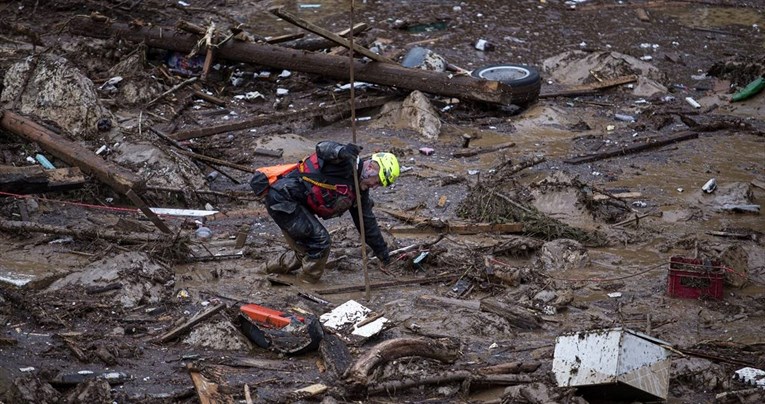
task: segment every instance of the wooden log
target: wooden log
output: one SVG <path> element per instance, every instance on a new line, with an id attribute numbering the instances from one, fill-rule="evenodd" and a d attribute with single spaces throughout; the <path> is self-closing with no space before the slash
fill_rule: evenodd
<path id="1" fill-rule="evenodd" d="M 451 281 L 457 277 L 457 275 L 445 275 L 428 278 L 416 279 L 374 283 L 370 284 L 370 289 L 379 289 L 391 287 L 411 285 L 420 285 L 441 282 L 446 282 Z M 326 295 L 358 291 L 362 291 L 366 290 L 366 285 L 351 285 L 353 286 L 348 286 L 318 290 L 315 292 L 322 295 Z"/>
<path id="2" fill-rule="evenodd" d="M 463 99 L 496 104 L 522 104 L 534 101 L 539 93 L 538 85 L 518 86 L 510 86 L 499 82 L 480 79 L 474 77 L 407 68 L 389 63 L 354 61 L 354 76 L 356 80 Z M 272 45 L 229 41 L 217 49 L 217 58 L 321 75 L 327 77 L 342 80 L 349 80 L 350 68 L 350 61 L 348 57 L 301 51 Z M 148 46 L 187 53 L 193 49 L 198 37 L 170 29 L 153 26 L 136 27 L 125 24 L 97 22 L 86 16 L 70 20 L 68 26 L 71 33 L 90 37 L 105 38 L 115 36 L 132 42 L 145 42 Z"/>
<path id="3" fill-rule="evenodd" d="M 162 244 L 171 242 L 165 234 L 149 233 L 121 233 L 96 227 L 78 228 L 72 228 L 22 221 L 13 221 L 0 219 L 0 230 L 7 231 L 17 231 L 23 233 L 46 233 L 60 235 L 71 236 L 77 238 L 88 239 L 92 240 L 99 239 L 107 240 L 119 243 L 131 244 L 158 243 Z"/>
<path id="4" fill-rule="evenodd" d="M 164 334 L 157 339 L 161 342 L 166 342 L 175 338 L 188 331 L 197 324 L 211 317 L 226 307 L 226 303 L 221 303 L 195 316 L 180 326 Z"/>
<path id="5" fill-rule="evenodd" d="M 264 125 L 287 122 L 294 119 L 302 119 L 329 114 L 338 114 L 350 113 L 351 107 L 349 100 L 332 105 L 326 106 L 305 108 L 300 110 L 277 113 L 265 114 L 243 120 L 242 121 L 213 126 L 209 126 L 177 132 L 171 135 L 172 139 L 179 140 L 185 140 L 215 135 L 221 133 L 241 130 Z M 356 100 L 355 108 L 360 109 L 375 107 L 382 105 L 394 99 L 394 97 L 385 96 L 387 97 L 376 97 Z"/>
<path id="6" fill-rule="evenodd" d="M 352 44 L 349 40 L 305 20 L 299 18 L 287 12 L 281 7 L 270 8 L 270 12 L 286 21 L 336 43 L 341 46 L 354 51 L 375 61 L 385 63 L 396 63 L 391 60 L 383 56 L 377 54 L 355 43 Z"/>
<path id="7" fill-rule="evenodd" d="M 506 319 L 514 327 L 529 330 L 537 329 L 541 328 L 541 319 L 537 316 L 521 308 L 495 301 L 485 299 L 480 302 L 480 310 L 496 314 Z"/>
<path id="8" fill-rule="evenodd" d="M 451 339 L 409 338 L 397 338 L 382 342 L 360 356 L 351 367 L 345 380 L 351 385 L 357 387 L 367 386 L 367 377 L 370 371 L 383 364 L 399 358 L 414 356 L 429 358 L 448 363 L 452 362 L 459 357 L 459 342 Z"/>
<path id="9" fill-rule="evenodd" d="M 516 143 L 512 142 L 508 142 L 496 145 L 487 147 L 482 147 L 454 152 L 452 155 L 454 157 L 465 157 L 474 156 L 479 154 L 483 154 L 501 150 L 507 148 L 514 147 Z"/>
<path id="10" fill-rule="evenodd" d="M 79 188 L 85 184 L 86 180 L 81 171 L 78 167 L 71 167 L 49 170 L 45 170 L 39 165 L 15 167 L 11 166 L 0 166 L 0 191 L 23 194 L 50 192 L 69 190 Z"/>
<path id="11" fill-rule="evenodd" d="M 690 139 L 698 138 L 698 134 L 691 132 L 681 132 L 683 133 L 657 138 L 649 138 L 643 143 L 625 147 L 618 150 L 604 152 L 572 158 L 564 161 L 566 163 L 575 165 L 587 162 L 597 161 L 613 157 L 632 154 L 678 142 Z"/>
<path id="12" fill-rule="evenodd" d="M 534 379 L 527 375 L 504 374 L 500 375 L 493 375 L 477 374 L 471 371 L 465 370 L 452 371 L 409 380 L 399 380 L 382 383 L 371 386 L 366 392 L 370 395 L 385 393 L 394 396 L 398 392 L 414 387 L 425 385 L 437 385 L 459 383 L 469 380 L 471 384 L 496 385 L 503 386 L 532 383 Z"/>

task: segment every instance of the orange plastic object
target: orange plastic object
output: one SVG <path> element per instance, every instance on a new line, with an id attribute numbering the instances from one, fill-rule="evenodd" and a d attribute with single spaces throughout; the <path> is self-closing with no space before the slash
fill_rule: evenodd
<path id="1" fill-rule="evenodd" d="M 240 307 L 240 311 L 254 321 L 268 325 L 277 328 L 282 328 L 290 324 L 293 318 L 303 323 L 304 319 L 298 316 L 295 316 L 255 304 L 247 304 Z"/>

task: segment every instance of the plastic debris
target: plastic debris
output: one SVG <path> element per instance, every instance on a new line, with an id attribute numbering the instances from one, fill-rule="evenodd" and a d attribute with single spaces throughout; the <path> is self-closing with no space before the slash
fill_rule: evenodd
<path id="1" fill-rule="evenodd" d="M 717 187 L 715 178 L 712 178 L 702 186 L 702 190 L 706 193 L 712 193 L 716 188 Z"/>
<path id="2" fill-rule="evenodd" d="M 483 39 L 478 39 L 474 45 L 477 50 L 484 51 L 491 51 L 495 50 L 495 45 Z"/>
<path id="3" fill-rule="evenodd" d="M 55 167 L 46 157 L 41 154 L 36 154 L 35 159 L 46 169 L 50 170 L 55 169 Z"/>
<path id="4" fill-rule="evenodd" d="M 732 96 L 731 102 L 736 102 L 745 100 L 757 94 L 765 88 L 765 78 L 761 77 L 751 82 L 744 88 Z"/>
<path id="5" fill-rule="evenodd" d="M 431 148 L 427 147 L 423 147 L 419 149 L 420 154 L 422 154 L 428 156 L 433 154 L 435 150 Z"/>
<path id="6" fill-rule="evenodd" d="M 696 100 L 691 97 L 686 97 L 685 100 L 686 102 L 695 108 L 701 108 L 701 106 Z"/>
<path id="7" fill-rule="evenodd" d="M 632 116 L 624 114 L 618 114 L 618 113 L 613 115 L 616 120 L 628 122 L 635 122 L 635 118 Z"/>
<path id="8" fill-rule="evenodd" d="M 735 378 L 741 381 L 746 384 L 756 386 L 760 388 L 765 389 L 765 371 L 755 368 L 750 367 L 746 367 L 735 371 Z"/>

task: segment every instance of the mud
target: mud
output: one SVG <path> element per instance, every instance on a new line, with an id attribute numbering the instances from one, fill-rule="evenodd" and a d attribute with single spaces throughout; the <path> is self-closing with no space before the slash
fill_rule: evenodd
<path id="1" fill-rule="evenodd" d="M 209 182 L 210 167 L 193 164 L 148 130 L 152 126 L 169 132 L 222 124 L 249 117 L 349 99 L 340 82 L 304 74 L 221 60 L 201 89 L 226 101 L 226 108 L 191 99 L 189 87 L 146 105 L 186 77 L 163 75 L 170 54 L 126 42 L 71 36 L 58 23 L 95 11 L 121 22 L 133 21 L 171 27 L 181 19 L 204 25 L 211 20 L 224 27 L 238 25 L 259 38 L 302 31 L 266 12 L 274 4 L 335 32 L 348 27 L 349 1 L 316 1 L 317 8 L 286 1 L 237 3 L 201 0 L 187 5 L 156 2 L 11 1 L 0 5 L 0 71 L 3 108 L 34 114 L 43 122 L 94 151 L 106 144 L 105 158 L 138 173 L 149 186 L 184 188 L 183 193 L 149 192 L 152 206 L 221 210 L 204 223 L 213 231 L 209 241 L 193 238 L 194 218 L 163 217 L 190 240 L 191 255 L 138 245 L 36 233 L 0 232 L 0 402 L 198 402 L 188 368 L 198 369 L 229 397 L 243 401 L 246 384 L 257 402 L 299 401 L 288 393 L 317 382 L 330 386 L 325 402 L 587 402 L 573 389 L 557 387 L 550 374 L 556 335 L 601 327 L 629 327 L 674 345 L 668 403 L 762 402 L 762 393 L 716 399 L 717 394 L 750 388 L 731 376 L 744 365 L 765 369 L 762 323 L 765 318 L 765 222 L 759 214 L 720 211 L 723 204 L 762 204 L 765 191 L 755 184 L 765 182 L 765 95 L 729 104 L 730 94 L 765 72 L 765 9 L 757 0 L 667 2 L 645 7 L 651 21 L 638 20 L 634 4 L 601 2 L 473 1 L 356 2 L 354 19 L 373 28 L 360 39 L 398 60 L 415 44 L 434 50 L 450 63 L 466 69 L 501 63 L 529 64 L 541 70 L 543 92 L 635 73 L 640 81 L 587 96 L 542 98 L 526 108 L 501 108 L 426 96 L 417 98 L 439 115 L 424 135 L 393 118 L 399 104 L 356 112 L 371 120 L 298 119 L 183 142 L 200 153 L 255 168 L 303 158 L 323 139 L 362 144 L 365 152 L 393 150 L 407 170 L 393 187 L 373 191 L 378 217 L 391 249 L 435 241 L 424 264 L 412 264 L 419 251 L 401 255 L 383 272 L 370 262 L 369 282 L 456 275 L 459 281 L 371 290 L 321 294 L 322 289 L 365 284 L 358 236 L 347 216 L 325 222 L 334 239 L 331 260 L 342 257 L 314 286 L 289 275 L 280 277 L 289 287 L 272 282 L 256 270 L 288 247 L 261 204 L 247 197 L 233 198 L 192 192 L 204 188 L 222 192 L 246 191 L 249 174 L 223 167 L 224 174 Z M 450 383 L 367 397 L 346 395 L 342 382 L 324 368 L 319 353 L 290 358 L 254 346 L 238 332 L 237 306 L 247 302 L 321 315 L 330 308 L 297 295 L 303 290 L 338 305 L 353 298 L 391 321 L 380 335 L 350 350 L 354 358 L 381 341 L 407 336 L 459 339 L 461 357 L 452 365 L 414 356 L 385 363 L 371 378 L 377 382 L 415 378 L 455 369 L 473 369 L 506 362 L 540 362 L 530 384 L 508 387 Z M 457 223 L 468 211 L 495 221 L 491 205 L 474 202 L 499 191 L 563 224 L 604 237 L 601 247 L 566 239 L 524 239 L 514 235 L 402 235 L 387 230 L 403 223 L 380 209 L 403 210 L 418 217 Z M 150 231 L 154 228 L 132 209 L 130 201 L 94 179 L 83 189 L 26 198 L 0 193 L 0 219 L 21 220 L 20 200 L 35 223 L 125 230 L 129 220 Z M 719 258 L 735 269 L 721 300 L 672 298 L 667 295 L 669 257 Z M 639 153 L 575 165 L 563 161 L 574 156 L 620 149 L 659 136 L 715 124 L 721 129 L 698 132 L 700 137 Z M 524 330 L 503 316 L 470 307 L 482 298 L 510 302 L 544 319 L 539 330 Z M 41 148 L 0 131 L 0 163 L 24 166 Z M 230 306 L 174 341 L 159 342 L 158 337 L 219 302 Z M 61 384 L 61 376 L 81 372 L 122 372 L 129 377 L 110 385 L 102 378 L 75 384 Z M 515 142 L 512 148 L 465 158 L 451 157 L 461 147 L 463 134 L 471 135 L 471 148 Z M 543 155 L 546 161 L 509 176 L 496 175 L 502 167 Z M 44 74 L 64 67 L 70 87 L 54 87 Z M 397 94 L 401 103 L 408 94 L 374 87 L 356 91 L 356 96 Z M 20 82 L 32 54 L 40 55 L 35 78 Z M 234 239 L 243 224 L 251 225 L 244 248 L 236 248 Z M 426 295 L 459 299 L 468 305 L 434 304 Z M 593 198 L 628 191 L 641 193 L 636 199 Z M 254 154 L 256 148 L 284 151 L 281 159 Z M 477 38 L 495 44 L 493 52 L 474 49 Z M 709 195 L 700 189 L 711 178 L 716 178 L 718 189 Z M 124 80 L 113 90 L 101 86 L 117 74 Z M 107 116 L 113 128 L 98 132 L 98 120 Z M 713 235 L 720 231 L 746 235 L 735 239 Z M 615 114 L 632 115 L 636 122 L 617 121 Z M 702 107 L 693 109 L 684 98 L 693 97 Z M 433 156 L 417 152 L 425 146 L 435 149 Z M 264 97 L 248 100 L 246 94 L 258 91 Z M 287 96 L 276 96 L 277 87 L 289 89 Z M 13 24 L 33 27 L 34 36 Z M 619 224 L 638 215 L 637 222 Z"/>

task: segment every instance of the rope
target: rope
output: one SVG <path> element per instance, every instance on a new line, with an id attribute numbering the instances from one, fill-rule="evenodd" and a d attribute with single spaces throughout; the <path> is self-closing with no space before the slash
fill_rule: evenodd
<path id="1" fill-rule="evenodd" d="M 360 183 L 358 173 L 358 168 L 359 160 L 357 156 L 352 170 L 353 174 L 356 193 L 357 207 L 357 211 L 359 226 L 361 250 L 362 262 L 365 284 L 365 297 L 367 301 L 371 300 L 369 275 L 368 266 L 368 258 L 366 252 L 365 231 L 363 211 L 362 209 Z M 354 36 L 353 32 L 354 18 L 354 10 L 355 0 L 351 0 L 350 5 L 350 20 L 349 43 L 349 69 L 350 93 L 352 142 L 357 145 L 356 126 L 355 90 L 354 69 Z"/>

